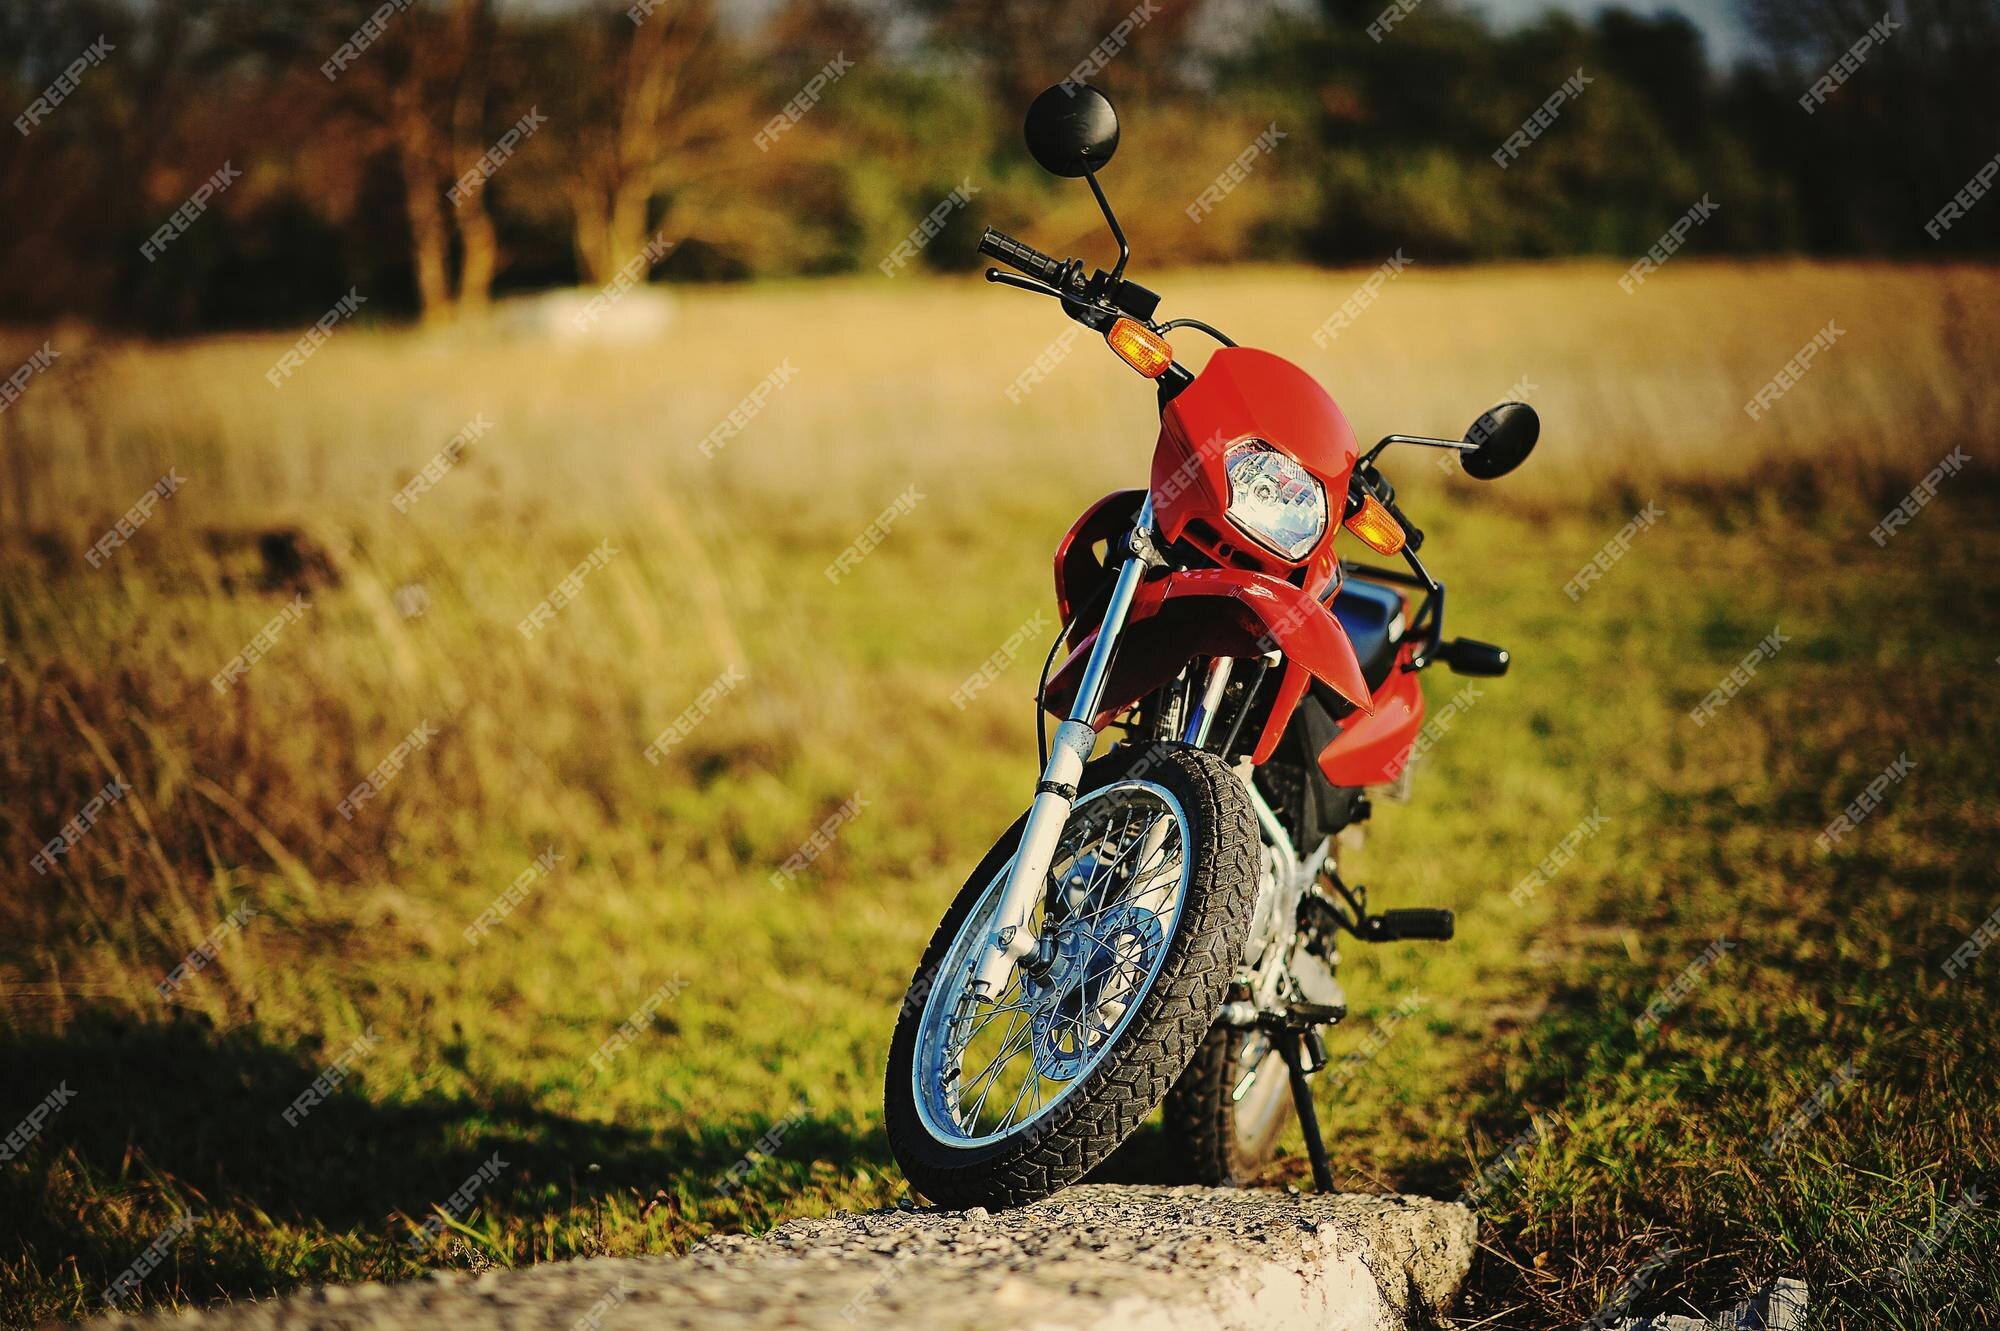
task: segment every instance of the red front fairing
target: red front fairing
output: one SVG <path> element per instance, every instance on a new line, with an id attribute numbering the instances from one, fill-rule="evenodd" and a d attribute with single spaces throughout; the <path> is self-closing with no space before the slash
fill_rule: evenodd
<path id="1" fill-rule="evenodd" d="M 1339 575 L 1333 543 L 1358 448 L 1352 430 L 1329 395 L 1303 371 L 1273 354 L 1246 348 L 1218 350 L 1200 376 L 1165 407 L 1150 484 L 1161 541 L 1191 545 L 1219 565 L 1146 579 L 1135 597 L 1095 723 L 1099 727 L 1177 674 L 1195 656 L 1261 657 L 1275 646 L 1285 658 L 1269 720 L 1252 753 L 1258 763 L 1268 757 L 1313 676 L 1366 713 L 1376 707 L 1345 631 L 1319 598 Z M 1229 446 L 1249 437 L 1259 439 L 1295 457 L 1326 489 L 1330 518 L 1327 532 L 1302 559 L 1290 560 L 1263 547 L 1229 522 L 1225 458 Z M 1101 541 L 1114 547 L 1130 526 L 1145 494 L 1135 489 L 1106 496 L 1079 518 L 1055 553 L 1057 603 L 1066 623 L 1112 573 L 1095 548 Z M 1079 624 L 1071 636 L 1071 653 L 1051 679 L 1045 705 L 1066 714 L 1095 634 L 1093 625 Z"/>
<path id="2" fill-rule="evenodd" d="M 1337 572 L 1333 544 L 1359 444 L 1334 400 L 1309 374 L 1279 356 L 1256 349 L 1231 347 L 1218 350 L 1199 376 L 1165 408 L 1150 475 L 1156 518 L 1164 542 L 1187 541 L 1222 566 L 1275 574 L 1312 593 L 1323 591 Z M 1326 533 L 1303 560 L 1294 561 L 1266 549 L 1228 520 L 1229 489 L 1224 460 L 1231 445 L 1256 438 L 1291 456 L 1317 478 L 1326 493 L 1330 517 Z"/>

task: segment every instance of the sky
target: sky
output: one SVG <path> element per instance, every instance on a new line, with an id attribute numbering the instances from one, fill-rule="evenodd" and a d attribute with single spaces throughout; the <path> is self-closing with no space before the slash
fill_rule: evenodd
<path id="1" fill-rule="evenodd" d="M 1736 17 L 1733 0 L 1629 0 L 1623 7 L 1645 13 L 1674 12 L 1683 15 L 1703 33 L 1711 63 L 1726 68 L 1752 49 L 1749 34 Z M 1610 6 L 1603 0 L 1469 0 L 1467 8 L 1483 10 L 1501 27 L 1526 22 L 1551 9 L 1561 9 L 1585 17 Z"/>

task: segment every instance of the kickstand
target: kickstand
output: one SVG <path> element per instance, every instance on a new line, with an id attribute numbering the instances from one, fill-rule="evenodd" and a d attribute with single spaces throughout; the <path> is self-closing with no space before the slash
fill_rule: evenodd
<path id="1" fill-rule="evenodd" d="M 1287 1028 L 1278 1034 L 1276 1040 L 1279 1052 L 1287 1067 L 1290 1085 L 1312 1169 L 1316 1190 L 1322 1193 L 1334 1192 L 1332 1175 L 1317 1120 L 1316 1111 L 1302 1063 L 1301 1049 L 1306 1032 Z"/>

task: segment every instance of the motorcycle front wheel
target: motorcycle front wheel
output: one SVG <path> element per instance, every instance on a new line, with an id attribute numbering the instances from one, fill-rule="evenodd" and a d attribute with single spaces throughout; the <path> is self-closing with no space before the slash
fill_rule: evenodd
<path id="1" fill-rule="evenodd" d="M 1043 945 L 1034 961 L 1017 967 L 1005 991 L 988 999 L 974 995 L 972 983 L 1024 819 L 1004 833 L 959 892 L 926 949 L 898 1017 L 886 1075 L 885 1108 L 890 1146 L 916 1192 L 943 1206 L 1021 1206 L 1073 1184 L 1114 1150 L 1169 1093 L 1207 1037 L 1242 950 L 1257 892 L 1258 835 L 1247 793 L 1221 760 L 1183 745 L 1124 746 L 1087 767 L 1031 924 Z"/>

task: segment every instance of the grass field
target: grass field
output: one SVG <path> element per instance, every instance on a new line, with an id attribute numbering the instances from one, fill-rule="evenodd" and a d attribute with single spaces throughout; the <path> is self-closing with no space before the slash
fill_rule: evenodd
<path id="1" fill-rule="evenodd" d="M 680 1250 L 704 1236 L 901 1196 L 880 1123 L 880 1077 L 892 1015 L 922 944 L 961 877 L 1032 790 L 1034 644 L 964 710 L 951 695 L 1050 600 L 1048 552 L 1083 503 L 1141 476 L 1157 421 L 1144 386 L 1082 337 L 1017 405 L 1005 390 L 1066 327 L 1042 301 L 972 286 L 878 281 L 692 293 L 659 343 L 600 349 L 344 327 L 279 390 L 263 378 L 291 335 L 145 347 L 58 332 L 59 359 L 0 418 L 0 993 L 0 1132 L 31 1123 L 0 1166 L 0 1314 L 10 1325 L 85 1316 L 157 1238 L 169 1238 L 132 1300 L 146 1307 L 586 1255 Z M 1422 1013 L 1319 1093 L 1343 1186 L 1455 1195 L 1488 1171 L 1487 1226 L 1464 1324 L 1536 1328 L 1585 1320 L 1645 1271 L 1635 1310 L 1718 1309 L 1776 1273 L 1810 1279 L 1829 1327 L 2000 1326 L 2000 1222 L 1958 1199 L 2000 1186 L 2000 955 L 1945 964 L 2000 904 L 2000 356 L 2000 271 L 1872 266 L 1705 266 L 1683 259 L 1628 298 L 1603 264 L 1405 273 L 1324 350 L 1310 338 L 1365 274 L 1273 270 L 1160 276 L 1170 306 L 1302 361 L 1340 398 L 1359 433 L 1456 433 L 1492 401 L 1523 394 L 1543 413 L 1544 446 L 1518 475 L 1481 487 L 1416 454 L 1390 461 L 1462 631 L 1515 652 L 1418 766 L 1414 802 L 1383 805 L 1346 866 L 1382 903 L 1456 908 L 1458 941 L 1349 954 L 1341 1059 L 1414 995 Z M 1956 446 L 1973 459 L 1884 547 L 1869 531 Z M 1664 513 L 1580 600 L 1563 587 L 1646 504 Z M 1759 421 L 1743 407 L 1831 319 L 1839 337 Z M 29 859 L 114 778 L 130 785 L 44 874 Z M 1784 642 L 1705 726 L 1688 712 L 1776 628 Z M 179 487 L 94 568 L 84 552 L 170 470 Z M 485 430 L 405 513 L 391 499 L 472 420 Z M 1900 756 L 1915 766 L 1829 849 L 1815 839 Z M 885 540 L 836 584 L 826 566 L 914 485 Z M 850 800 L 859 808 L 784 891 L 771 875 Z M 1509 893 L 1587 819 L 1599 820 L 1524 906 Z M 709 432 L 782 365 L 765 407 L 704 457 Z M 581 590 L 528 640 L 515 627 L 581 563 Z M 1121 1178 L 1166 1170 L 1150 1130 L 1110 1167 Z M 269 648 L 223 691 L 210 683 L 276 617 Z M 214 957 L 163 1000 L 155 988 L 212 936 Z M 1679 1000 L 1657 1032 L 1634 1024 L 1670 988 Z M 644 750 L 679 722 L 687 734 L 656 766 Z M 1295 1138 L 1270 1181 L 1304 1178 Z M 1468 681 L 1428 680 L 1434 708 Z M 340 808 L 379 769 L 380 795 Z M 1541 1139 L 1488 1170 L 1535 1123 Z"/>

